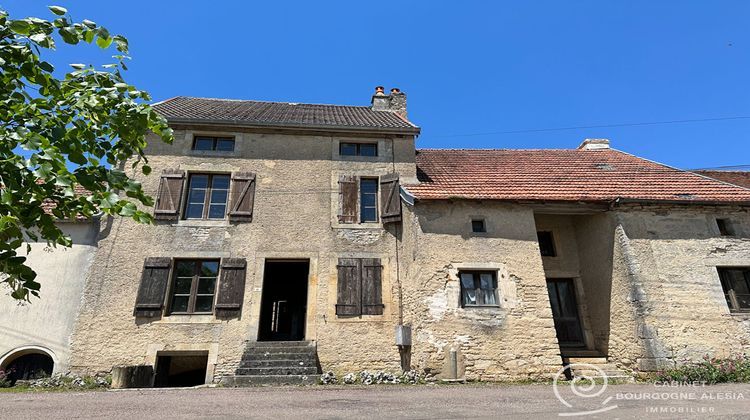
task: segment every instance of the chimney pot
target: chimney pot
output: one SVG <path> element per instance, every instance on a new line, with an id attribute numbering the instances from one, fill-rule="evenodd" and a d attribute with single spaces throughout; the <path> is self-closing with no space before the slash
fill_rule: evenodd
<path id="1" fill-rule="evenodd" d="M 384 87 L 382 86 L 376 86 L 375 89 L 375 94 L 385 95 L 384 94 Z"/>
<path id="2" fill-rule="evenodd" d="M 582 150 L 593 150 L 610 149 L 610 144 L 609 139 L 599 138 L 586 138 L 577 149 Z"/>
<path id="3" fill-rule="evenodd" d="M 395 87 L 391 89 L 391 93 L 399 93 L 400 91 L 400 89 L 399 88 L 395 88 Z"/>

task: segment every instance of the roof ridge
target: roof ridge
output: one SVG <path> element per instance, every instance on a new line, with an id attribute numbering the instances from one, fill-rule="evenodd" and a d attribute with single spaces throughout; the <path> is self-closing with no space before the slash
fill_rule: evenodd
<path id="1" fill-rule="evenodd" d="M 417 151 L 570 151 L 593 152 L 604 151 L 609 149 L 582 150 L 575 148 L 418 148 Z"/>
<path id="2" fill-rule="evenodd" d="M 279 101 L 256 100 L 252 99 L 219 98 L 188 96 L 181 95 L 170 99 L 182 98 L 189 99 L 232 102 L 244 102 L 261 103 L 274 104 L 297 105 L 313 105 L 318 106 L 341 107 L 350 107 L 370 109 L 370 106 L 362 105 L 349 105 L 333 104 L 317 103 L 301 102 Z M 164 102 L 169 101 L 165 100 Z"/>

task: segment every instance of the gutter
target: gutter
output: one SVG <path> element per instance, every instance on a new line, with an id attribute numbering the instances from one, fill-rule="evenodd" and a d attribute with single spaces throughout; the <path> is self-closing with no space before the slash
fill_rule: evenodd
<path id="1" fill-rule="evenodd" d="M 282 130 L 288 130 L 292 129 L 296 130 L 311 131 L 339 132 L 346 133 L 356 132 L 386 134 L 396 134 L 419 135 L 422 130 L 418 127 L 389 128 L 373 127 L 347 126 L 337 126 L 314 124 L 284 123 L 285 124 L 256 122 L 250 123 L 234 120 L 199 119 L 177 118 L 166 118 L 169 124 L 199 125 L 203 124 L 210 125 L 218 125 L 230 127 L 257 128 L 270 128 Z"/>

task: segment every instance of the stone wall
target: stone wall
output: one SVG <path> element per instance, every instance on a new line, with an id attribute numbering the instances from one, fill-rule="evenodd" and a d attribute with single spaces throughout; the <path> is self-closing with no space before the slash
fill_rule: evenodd
<path id="1" fill-rule="evenodd" d="M 538 247 L 533 211 L 522 206 L 489 203 L 453 202 L 419 202 L 405 222 L 405 251 L 401 257 L 408 266 L 408 274 L 403 286 L 405 323 L 413 328 L 412 366 L 422 369 L 426 368 L 444 378 L 449 376 L 448 354 L 453 350 L 458 354 L 459 376 L 476 380 L 508 380 L 550 377 L 562 366 L 548 299 L 544 273 Z M 461 307 L 458 271 L 464 269 L 491 270 L 498 274 L 499 307 Z M 484 218 L 487 233 L 472 233 L 471 218 Z"/>
<path id="2" fill-rule="evenodd" d="M 74 245 L 70 248 L 61 247 L 53 248 L 48 246 L 46 242 L 30 242 L 31 251 L 28 255 L 27 263 L 38 275 L 37 280 L 41 285 L 39 298 L 32 297 L 30 303 L 20 304 L 8 296 L 2 296 L 0 315 L 0 368 L 4 367 L 19 355 L 27 353 L 40 353 L 50 355 L 54 362 L 54 373 L 66 373 L 69 367 L 70 349 L 70 338 L 78 312 L 84 286 L 85 276 L 95 255 L 97 244 L 98 221 L 87 222 L 62 222 L 57 224 L 63 232 L 71 237 Z"/>
<path id="3" fill-rule="evenodd" d="M 231 224 L 226 221 L 197 221 L 157 222 L 156 226 L 139 225 L 123 218 L 109 219 L 102 226 L 100 251 L 88 277 L 81 315 L 75 332 L 73 367 L 82 372 L 107 371 L 116 365 L 154 364 L 158 352 L 185 351 L 209 351 L 208 379 L 216 381 L 236 370 L 246 340 L 256 340 L 263 285 L 263 270 L 266 259 L 306 259 L 310 261 L 306 339 L 317 341 L 320 361 L 325 370 L 394 369 L 399 366 L 397 349 L 394 343 L 394 306 L 391 289 L 396 273 L 394 232 L 386 230 L 378 223 L 367 225 L 338 225 L 338 174 L 379 176 L 398 171 L 405 183 L 415 179 L 414 138 L 369 138 L 379 143 L 379 156 L 374 159 L 338 156 L 338 141 L 362 141 L 359 137 L 295 135 L 246 131 L 218 132 L 236 136 L 235 153 L 194 152 L 190 149 L 194 133 L 211 134 L 216 132 L 199 127 L 176 127 L 174 145 L 165 145 L 153 140 L 147 151 L 154 175 L 146 177 L 134 172 L 129 174 L 142 182 L 146 192 L 155 195 L 162 169 L 220 172 L 248 171 L 258 174 L 252 223 Z M 209 258 L 228 257 L 246 258 L 248 265 L 242 314 L 238 319 L 218 319 L 211 315 L 176 315 L 153 319 L 134 318 L 133 309 L 145 257 Z M 385 314 L 355 319 L 339 319 L 335 314 L 337 272 L 336 265 L 339 257 L 375 257 L 382 258 Z"/>
<path id="4" fill-rule="evenodd" d="M 612 301 L 610 355 L 639 370 L 652 370 L 691 360 L 700 360 L 704 355 L 722 357 L 748 351 L 750 347 L 750 322 L 747 315 L 729 313 L 716 267 L 750 266 L 750 215 L 746 209 L 713 207 L 677 207 L 633 206 L 616 213 L 615 260 Z M 737 235 L 732 237 L 720 236 L 715 217 L 729 217 L 738 228 Z"/>

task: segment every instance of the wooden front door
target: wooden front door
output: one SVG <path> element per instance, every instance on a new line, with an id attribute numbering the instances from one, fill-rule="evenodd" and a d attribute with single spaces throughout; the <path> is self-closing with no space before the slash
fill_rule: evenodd
<path id="1" fill-rule="evenodd" d="M 582 327 L 577 307 L 575 288 L 573 279 L 547 279 L 547 286 L 557 338 L 561 347 L 585 347 Z"/>

